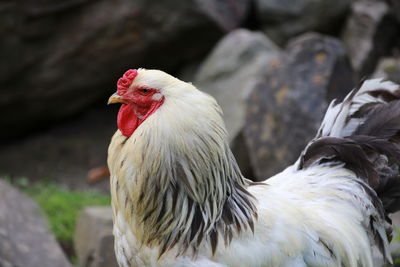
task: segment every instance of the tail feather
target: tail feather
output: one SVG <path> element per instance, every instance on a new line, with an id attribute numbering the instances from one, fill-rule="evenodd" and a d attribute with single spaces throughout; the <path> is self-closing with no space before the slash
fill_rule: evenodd
<path id="1" fill-rule="evenodd" d="M 331 164 L 345 164 L 345 167 L 353 171 L 359 177 L 365 180 L 372 188 L 377 190 L 381 184 L 380 178 L 393 177 L 394 174 L 398 174 L 396 166 L 400 163 L 400 151 L 399 147 L 388 142 L 387 140 L 368 136 L 352 136 L 347 138 L 327 137 L 320 138 L 311 143 L 306 152 L 301 158 L 299 168 L 303 169 L 316 164 L 322 164 L 327 162 Z M 394 164 L 394 169 L 389 168 Z"/>
<path id="2" fill-rule="evenodd" d="M 400 89 L 398 85 L 388 81 L 384 81 L 380 79 L 372 79 L 363 82 L 346 97 L 342 103 L 337 103 L 337 100 L 332 101 L 326 113 L 320 128 L 318 131 L 316 138 L 324 136 L 341 137 L 349 136 L 353 135 L 360 125 L 363 125 L 366 120 L 366 115 L 373 110 L 388 103 L 399 100 L 400 98 Z"/>
<path id="3" fill-rule="evenodd" d="M 398 138 L 398 134 L 400 122 L 400 101 L 396 100 L 395 101 L 383 104 L 375 105 L 371 107 L 366 112 L 365 118 L 367 123 L 364 123 L 355 129 L 354 135 L 362 135 L 373 136 L 382 138 L 386 139 L 393 138 Z"/>
<path id="4" fill-rule="evenodd" d="M 349 93 L 342 103 L 332 102 L 329 107 L 319 130 L 314 140 L 310 142 L 300 158 L 299 168 L 306 168 L 313 164 L 320 164 L 325 162 L 338 163 L 345 163 L 345 166 L 357 174 L 357 176 L 366 181 L 370 187 L 374 189 L 382 201 L 386 212 L 392 212 L 400 210 L 400 191 L 394 190 L 400 187 L 400 176 L 399 172 L 400 160 L 400 86 L 391 82 L 378 79 L 364 81 L 355 89 Z"/>
<path id="5" fill-rule="evenodd" d="M 360 184 L 369 196 L 376 210 L 375 215 L 371 215 L 369 226 L 371 235 L 375 239 L 375 243 L 380 249 L 383 255 L 390 261 L 390 254 L 387 248 L 387 242 L 391 237 L 391 230 L 385 220 L 390 223 L 387 214 L 400 210 L 400 174 L 399 170 L 400 162 L 400 86 L 391 82 L 376 79 L 364 81 L 360 86 L 349 93 L 342 103 L 332 102 L 329 107 L 316 137 L 307 145 L 299 160 L 298 169 L 304 169 L 314 165 L 326 164 L 331 165 L 342 165 L 355 173 L 357 177 L 356 182 Z"/>

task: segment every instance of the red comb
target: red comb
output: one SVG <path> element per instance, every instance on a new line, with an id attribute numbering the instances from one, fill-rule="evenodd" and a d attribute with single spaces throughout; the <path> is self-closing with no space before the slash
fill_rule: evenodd
<path id="1" fill-rule="evenodd" d="M 127 71 L 126 71 L 121 78 L 120 77 L 117 83 L 117 91 L 118 95 L 123 95 L 127 90 L 137 75 L 138 74 L 136 69 L 131 69 Z"/>

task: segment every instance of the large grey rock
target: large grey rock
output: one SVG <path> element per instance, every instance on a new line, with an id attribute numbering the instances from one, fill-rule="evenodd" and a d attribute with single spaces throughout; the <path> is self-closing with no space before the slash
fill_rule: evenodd
<path id="1" fill-rule="evenodd" d="M 194 82 L 198 88 L 214 96 L 223 109 L 223 115 L 228 131 L 230 143 L 242 171 L 248 177 L 252 177 L 252 171 L 249 163 L 248 152 L 243 140 L 242 131 L 244 123 L 246 104 L 246 100 L 255 83 L 265 75 L 268 65 L 278 57 L 280 51 L 264 34 L 243 29 L 239 29 L 228 34 L 225 38 L 220 41 L 208 57 L 201 65 Z"/>
<path id="2" fill-rule="evenodd" d="M 67 267 L 72 266 L 68 261 L 55 239 L 48 229 L 48 225 L 36 203 L 13 187 L 7 183 L 0 180 L 0 266 L 7 267 L 20 267 L 24 266 L 35 267 Z"/>
<path id="3" fill-rule="evenodd" d="M 256 8 L 258 18 L 261 22 L 263 30 L 276 42 L 282 44 L 291 37 L 312 30 L 337 32 L 342 20 L 349 9 L 351 0 L 326 1 L 327 0 L 256 0 Z"/>
<path id="4" fill-rule="evenodd" d="M 377 67 L 373 75 L 373 77 L 378 78 L 384 78 L 392 81 L 396 83 L 400 84 L 400 58 L 382 58 L 379 62 Z"/>
<path id="5" fill-rule="evenodd" d="M 77 222 L 74 239 L 75 250 L 80 266 L 91 267 L 118 267 L 118 265 L 115 257 L 114 246 L 114 238 L 112 232 L 112 212 L 111 207 L 86 207 L 80 214 Z"/>
<path id="6" fill-rule="evenodd" d="M 342 38 L 345 45 L 349 53 L 352 65 L 354 69 L 359 75 L 361 77 L 369 75 L 373 72 L 380 57 L 388 54 L 390 49 L 393 44 L 398 32 L 397 26 L 395 19 L 386 3 L 382 1 L 355 1 L 352 6 L 352 12 L 344 30 Z"/>
<path id="7" fill-rule="evenodd" d="M 394 15 L 399 23 L 400 23 L 400 1 L 396 0 L 387 0 L 385 1 L 389 4 L 391 11 Z"/>
<path id="8" fill-rule="evenodd" d="M 270 62 L 277 59 L 280 52 L 279 48 L 267 38 L 264 34 L 243 29 L 239 29 L 232 32 L 222 39 L 216 46 L 202 64 L 195 77 L 194 84 L 200 89 L 214 96 L 221 106 L 224 113 L 223 117 L 225 121 L 229 136 L 230 142 L 236 137 L 243 128 L 245 113 L 245 101 L 255 83 L 266 74 L 266 69 Z"/>
<path id="9" fill-rule="evenodd" d="M 333 98 L 343 98 L 348 91 L 353 88 L 353 73 L 343 45 L 336 39 L 322 35 L 309 33 L 302 36 L 289 43 L 284 55 L 268 68 L 268 72 L 264 80 L 256 85 L 248 100 L 244 138 L 250 152 L 251 163 L 257 180 L 262 180 L 282 170 L 294 162 L 309 140 L 315 135 L 329 103 Z"/>
<path id="10" fill-rule="evenodd" d="M 5 131 L 0 131 L 0 137 L 20 135 L 31 129 L 78 112 L 100 98 L 105 97 L 115 89 L 115 82 L 126 69 L 139 67 L 156 68 L 173 71 L 183 63 L 203 56 L 224 33 L 238 26 L 246 16 L 250 0 L 231 1 L 227 0 L 215 1 L 191 0 L 187 1 L 171 0 L 162 1 L 132 0 L 108 1 L 70 0 L 58 1 L 44 0 L 22 1 L 7 0 L 0 2 L 0 91 L 0 123 Z"/>

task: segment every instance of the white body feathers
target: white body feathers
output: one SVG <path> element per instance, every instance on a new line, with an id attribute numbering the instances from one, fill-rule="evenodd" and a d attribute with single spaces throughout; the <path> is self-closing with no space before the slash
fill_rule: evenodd
<path id="1" fill-rule="evenodd" d="M 198 90 L 191 85 L 180 81 L 162 72 L 139 70 L 139 76 L 133 83 L 156 84 L 165 98 L 165 103 L 138 128 L 129 139 L 117 131 L 110 144 L 108 161 L 111 173 L 111 187 L 114 221 L 115 248 L 119 266 L 229 266 L 233 267 L 252 266 L 373 266 L 372 253 L 375 240 L 368 230 L 371 216 L 379 216 L 374 204 L 355 174 L 340 164 L 333 166 L 326 164 L 314 164 L 303 170 L 298 170 L 299 162 L 262 183 L 253 184 L 236 173 L 237 165 L 226 146 L 226 135 L 219 108 L 214 99 Z M 366 83 L 348 105 L 349 98 L 345 100 L 343 105 L 330 106 L 317 136 L 349 136 L 362 121 L 346 121 L 345 117 L 357 111 L 363 103 L 377 100 L 362 96 L 365 92 L 377 87 L 394 90 L 393 84 L 374 80 Z M 240 220 L 235 227 L 225 229 L 221 222 L 224 215 L 223 204 L 230 197 L 240 199 L 231 205 Z M 203 239 L 189 239 L 194 216 L 193 207 L 197 207 L 198 214 L 204 226 L 202 230 Z M 388 245 L 385 232 L 385 222 L 376 220 L 375 227 L 383 239 L 384 247 Z M 213 254 L 211 231 L 217 228 L 218 241 Z M 254 197 L 248 197 L 240 192 L 241 185 Z M 181 175 L 173 169 L 178 165 L 185 180 L 181 181 Z M 166 236 L 176 241 L 173 245 L 163 240 Z M 162 245 L 169 247 L 159 255 Z M 155 228 L 165 230 L 152 233 Z M 224 242 L 230 234 L 231 241 Z M 253 208 L 258 215 L 250 213 Z"/>
<path id="2" fill-rule="evenodd" d="M 370 213 L 376 212 L 368 198 L 360 187 L 352 181 L 354 174 L 340 167 L 332 168 L 316 166 L 305 171 L 297 171 L 292 167 L 269 179 L 265 186 L 259 185 L 250 187 L 250 192 L 257 198 L 258 220 L 255 225 L 254 235 L 250 230 L 235 237 L 227 248 L 222 242 L 218 245 L 215 256 L 211 254 L 210 246 L 204 242 L 201 246 L 199 255 L 194 260 L 191 254 L 176 257 L 176 249 L 168 252 L 159 259 L 158 254 L 158 248 L 149 248 L 140 244 L 133 234 L 131 228 L 122 214 L 116 214 L 114 224 L 115 245 L 120 266 L 128 267 L 133 266 L 229 266 L 233 267 L 254 266 L 367 266 L 373 267 L 372 250 L 373 244 L 364 228 L 368 223 Z M 341 258 L 332 257 L 333 253 L 341 256 Z"/>

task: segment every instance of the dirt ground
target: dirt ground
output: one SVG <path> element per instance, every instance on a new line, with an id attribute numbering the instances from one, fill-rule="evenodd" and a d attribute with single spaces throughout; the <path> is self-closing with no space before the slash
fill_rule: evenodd
<path id="1" fill-rule="evenodd" d="M 106 178 L 94 184 L 87 183 L 87 172 L 95 167 L 106 167 L 107 151 L 108 145 L 112 136 L 116 129 L 116 121 L 117 107 L 104 105 L 94 107 L 88 111 L 72 119 L 65 121 L 29 136 L 0 147 L 0 175 L 13 178 L 25 177 L 32 181 L 42 179 L 53 180 L 74 190 L 85 190 L 90 188 L 94 188 L 104 191 L 109 191 L 109 179 Z"/>

